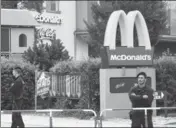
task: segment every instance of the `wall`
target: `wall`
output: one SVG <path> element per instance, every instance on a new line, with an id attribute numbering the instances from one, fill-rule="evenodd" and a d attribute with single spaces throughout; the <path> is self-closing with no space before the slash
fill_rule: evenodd
<path id="1" fill-rule="evenodd" d="M 85 29 L 87 29 L 86 25 L 84 21 L 89 22 L 90 16 L 89 14 L 90 10 L 90 4 L 92 4 L 88 1 L 77 1 L 76 4 L 76 28 L 79 33 L 79 30 L 86 32 L 87 30 Z M 80 38 L 81 34 L 79 35 L 80 34 L 76 35 L 76 39 L 74 40 L 76 40 L 75 45 L 76 43 L 76 60 L 86 59 L 88 56 L 88 45 L 86 41 L 86 40 Z"/>
<path id="2" fill-rule="evenodd" d="M 11 54 L 11 58 L 13 58 L 13 59 L 21 61 L 22 60 L 22 56 L 23 54 L 18 53 L 16 54 Z"/>
<path id="3" fill-rule="evenodd" d="M 156 80 L 155 69 L 151 68 L 139 68 L 137 71 L 136 68 L 129 68 L 124 70 L 122 69 L 100 69 L 100 109 L 101 111 L 105 109 L 118 108 L 128 109 L 132 107 L 128 94 L 129 90 L 125 91 L 127 92 L 111 93 L 110 90 L 110 78 L 115 77 L 119 77 L 117 78 L 124 77 L 132 77 L 135 79 L 137 74 L 142 71 L 146 72 L 147 76 L 150 77 L 151 77 L 151 86 L 155 91 L 156 89 Z M 128 114 L 130 110 L 121 110 L 117 111 L 109 111 L 104 113 L 103 116 L 103 117 L 108 118 L 120 117 L 121 118 L 128 118 L 129 116 Z M 134 85 L 128 85 L 126 82 L 123 87 L 127 88 L 127 86 L 131 86 L 130 88 Z M 154 99 L 152 107 L 156 107 L 156 102 Z M 154 114 L 155 116 L 156 112 L 154 112 Z M 125 82 L 127 81 L 123 81 Z M 116 84 L 118 84 L 117 82 Z"/>
<path id="4" fill-rule="evenodd" d="M 170 10 L 170 34 L 172 35 L 176 35 L 176 1 L 168 1 L 169 5 L 168 6 L 170 7 L 168 7 Z"/>
<path id="5" fill-rule="evenodd" d="M 88 18 L 88 1 L 77 1 L 76 4 L 76 22 L 77 20 L 76 24 L 76 28 L 78 29 L 85 30 L 86 28 L 86 24 L 85 26 L 84 20 L 86 20 L 87 22 Z"/>
<path id="6" fill-rule="evenodd" d="M 77 39 L 76 37 L 76 60 L 86 59 L 88 56 L 88 44 L 84 41 L 78 37 Z"/>
<path id="7" fill-rule="evenodd" d="M 61 24 L 62 26 L 62 19 L 63 20 L 61 16 L 60 18 L 60 15 L 56 13 L 50 13 L 46 12 L 46 11 L 42 13 L 42 14 L 35 11 L 30 11 L 33 16 L 35 19 L 39 24 L 40 25 L 36 27 L 38 32 L 39 37 L 44 44 L 51 44 L 51 40 L 53 40 L 53 38 L 56 33 L 56 31 L 55 33 L 56 29 L 61 29 L 59 28 Z M 46 22 L 48 21 L 44 18 L 48 17 L 49 19 L 53 19 L 52 18 L 56 20 L 57 18 L 60 22 L 61 20 L 61 22 L 55 23 L 57 22 L 52 23 L 50 20 L 50 22 Z M 46 20 L 41 20 L 41 19 L 45 19 Z M 56 18 L 53 18 L 54 17 Z"/>
<path id="8" fill-rule="evenodd" d="M 69 51 L 69 55 L 73 57 L 75 56 L 75 45 L 74 40 L 75 42 L 74 33 L 75 29 L 76 31 L 76 1 L 60 1 L 59 7 L 60 7 L 61 14 L 58 14 L 62 17 L 63 21 L 61 25 L 62 26 L 57 27 L 56 32 L 56 39 L 62 39 L 60 40 L 64 43 L 63 44 L 68 51 Z"/>
<path id="9" fill-rule="evenodd" d="M 11 53 L 23 53 L 26 49 L 27 51 L 28 47 L 32 47 L 34 42 L 34 28 L 11 28 Z M 25 34 L 27 37 L 27 47 L 19 47 L 19 35 L 21 34 Z"/>

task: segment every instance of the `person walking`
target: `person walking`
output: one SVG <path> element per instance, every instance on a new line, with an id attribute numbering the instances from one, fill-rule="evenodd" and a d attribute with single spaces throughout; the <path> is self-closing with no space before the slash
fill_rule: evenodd
<path id="1" fill-rule="evenodd" d="M 12 73 L 15 78 L 15 80 L 11 85 L 10 91 L 12 94 L 12 110 L 21 110 L 22 108 L 23 98 L 24 86 L 24 82 L 21 76 L 21 68 L 19 67 L 17 67 L 13 69 Z M 11 128 L 17 128 L 19 126 L 20 128 L 24 128 L 25 127 L 21 114 L 21 112 L 12 112 L 12 123 Z"/>
<path id="2" fill-rule="evenodd" d="M 129 94 L 129 98 L 132 104 L 133 109 L 134 108 L 146 107 L 150 107 L 152 106 L 153 98 L 154 100 L 153 94 L 154 90 L 148 85 L 146 85 L 146 82 L 147 76 L 145 72 L 141 72 L 137 75 L 137 79 L 138 83 L 130 89 Z M 130 113 L 130 117 L 132 121 L 131 127 L 134 128 L 141 128 L 141 127 L 145 128 L 146 124 L 145 123 L 145 115 L 144 110 L 132 110 Z M 152 115 L 153 111 L 152 110 L 148 110 L 147 113 L 147 118 L 148 124 L 147 124 L 149 128 L 153 128 Z"/>

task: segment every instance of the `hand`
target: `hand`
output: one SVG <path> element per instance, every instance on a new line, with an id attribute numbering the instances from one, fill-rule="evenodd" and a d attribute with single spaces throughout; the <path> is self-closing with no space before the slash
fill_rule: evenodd
<path id="1" fill-rule="evenodd" d="M 143 98 L 146 99 L 148 98 L 148 95 L 143 95 Z"/>
<path id="2" fill-rule="evenodd" d="M 138 85 L 139 84 L 135 83 L 134 86 L 137 87 Z"/>

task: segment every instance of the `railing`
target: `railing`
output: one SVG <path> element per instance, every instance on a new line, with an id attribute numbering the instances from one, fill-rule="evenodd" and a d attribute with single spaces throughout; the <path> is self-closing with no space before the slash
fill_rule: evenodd
<path id="1" fill-rule="evenodd" d="M 1 57 L 3 57 L 9 59 L 11 55 L 11 53 L 9 52 L 1 52 Z"/>
<path id="2" fill-rule="evenodd" d="M 36 86 L 37 92 L 37 96 L 48 92 L 49 89 L 51 91 L 53 96 L 66 96 L 70 98 L 74 98 L 79 99 L 81 95 L 81 82 L 82 76 L 79 74 L 65 75 L 49 73 L 50 72 L 36 72 L 36 78 L 37 88 Z M 43 87 L 44 86 L 43 82 L 44 80 L 47 81 L 46 79 L 42 77 L 43 75 L 44 74 L 51 78 L 51 80 L 50 82 L 49 80 L 50 85 Z"/>
<path id="3" fill-rule="evenodd" d="M 95 111 L 90 109 L 48 109 L 44 110 L 5 110 L 1 111 L 1 113 L 12 112 L 10 113 L 15 112 L 39 112 L 37 113 L 49 112 L 50 113 L 49 116 L 50 128 L 54 127 L 53 126 L 53 112 L 60 112 L 69 111 L 67 112 L 75 111 L 90 112 L 92 112 L 94 115 L 94 127 L 98 126 L 97 125 L 97 121 L 96 118 L 97 120 L 97 115 Z"/>
<path id="4" fill-rule="evenodd" d="M 99 127 L 102 127 L 102 117 L 104 112 L 108 111 L 112 111 L 127 110 L 144 110 L 145 116 L 145 127 L 148 127 L 147 112 L 147 110 L 161 110 L 168 109 L 166 110 L 172 109 L 176 109 L 176 107 L 153 107 L 149 108 L 117 108 L 109 109 L 105 109 L 100 112 L 100 116 L 99 121 L 100 119 L 99 123 Z"/>

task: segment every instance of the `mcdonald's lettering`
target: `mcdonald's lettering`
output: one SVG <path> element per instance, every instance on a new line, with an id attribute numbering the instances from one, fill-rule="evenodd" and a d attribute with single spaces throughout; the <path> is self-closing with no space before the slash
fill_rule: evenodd
<path id="1" fill-rule="evenodd" d="M 102 67 L 103 68 L 108 68 L 111 66 L 139 66 L 152 66 L 153 64 L 153 47 L 151 47 L 151 45 L 148 31 L 146 23 L 144 18 L 142 14 L 138 11 L 131 11 L 127 14 L 122 10 L 117 10 L 119 11 L 115 11 L 111 14 L 107 23 L 104 40 L 104 48 L 101 49 Z M 118 25 L 118 23 L 120 28 L 121 42 L 121 47 L 116 47 L 116 35 Z M 139 46 L 138 47 L 134 47 L 134 26 L 136 27 L 138 38 L 138 42 Z"/>
<path id="2" fill-rule="evenodd" d="M 149 55 L 136 55 L 138 56 L 132 55 L 111 55 L 110 58 L 112 60 L 151 60 L 151 56 Z"/>
<path id="3" fill-rule="evenodd" d="M 153 47 L 151 50 L 146 50 L 145 47 L 136 47 L 132 48 L 122 47 L 116 47 L 116 49 L 115 50 L 111 50 L 107 47 L 106 47 L 102 49 L 101 48 L 102 66 L 104 68 L 108 68 L 110 66 L 135 66 L 133 67 L 140 66 L 152 66 L 153 64 L 153 55 L 154 51 Z"/>

